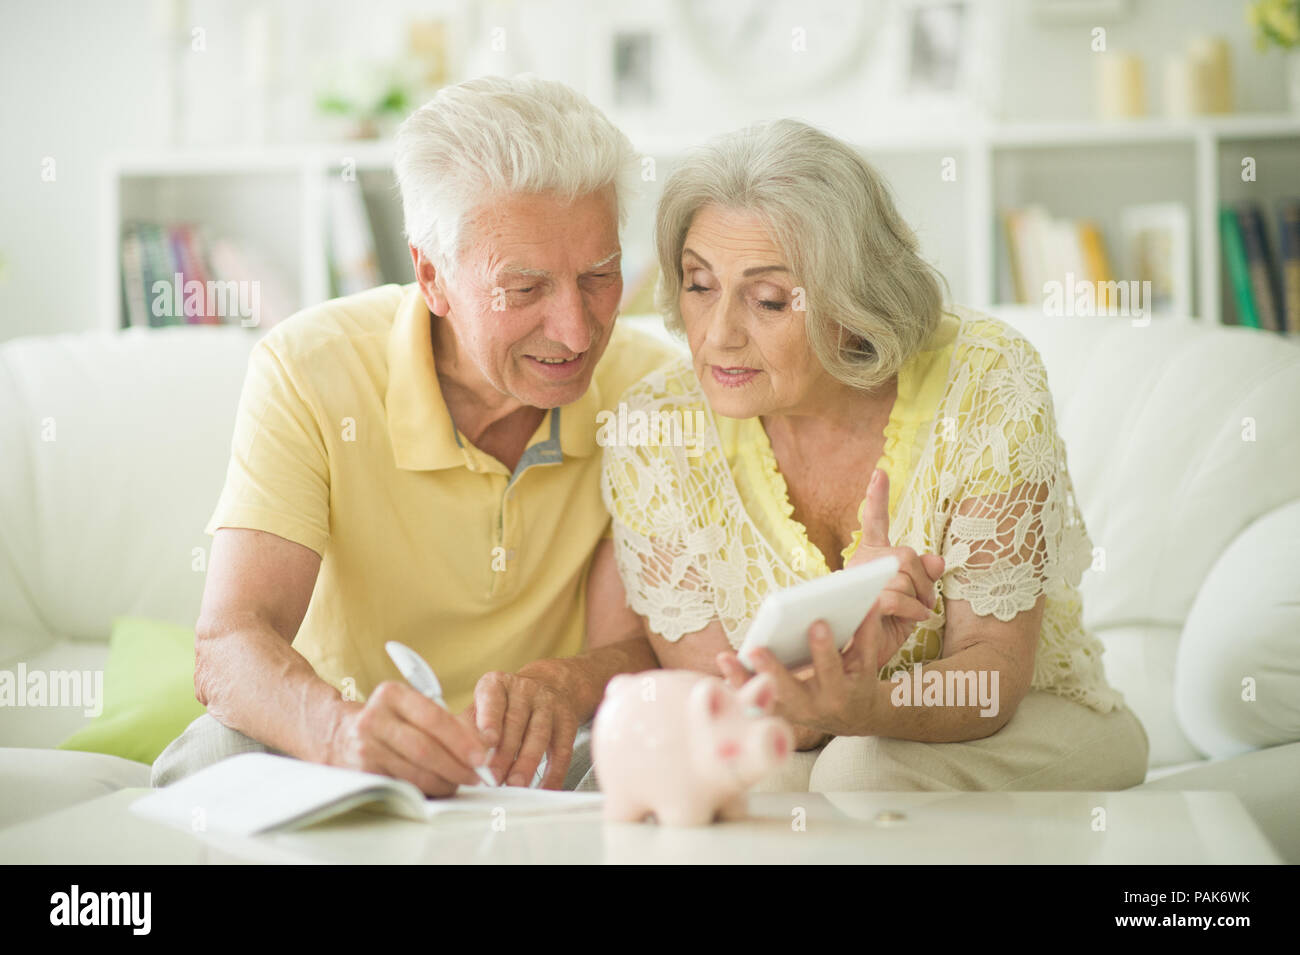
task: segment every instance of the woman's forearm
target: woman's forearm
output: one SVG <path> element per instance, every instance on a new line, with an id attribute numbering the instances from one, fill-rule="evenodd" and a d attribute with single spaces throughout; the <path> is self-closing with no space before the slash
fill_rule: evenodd
<path id="1" fill-rule="evenodd" d="M 864 734 L 927 742 L 959 742 L 987 737 L 1001 729 L 1010 719 L 1029 688 L 1028 668 L 1008 660 L 1001 648 L 988 644 L 976 644 L 956 654 L 895 673 L 891 679 L 880 681 L 863 722 Z"/>

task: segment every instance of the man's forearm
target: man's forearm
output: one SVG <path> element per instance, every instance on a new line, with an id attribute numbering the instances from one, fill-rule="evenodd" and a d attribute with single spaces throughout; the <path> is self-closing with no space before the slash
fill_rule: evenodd
<path id="1" fill-rule="evenodd" d="M 254 619 L 199 638 L 196 644 L 196 695 L 216 720 L 274 749 L 305 760 L 323 763 L 329 760 L 330 744 L 340 720 L 349 710 L 362 704 L 344 701 L 338 691 L 319 677 L 307 660 L 270 626 Z"/>
<path id="2" fill-rule="evenodd" d="M 585 652 L 577 657 L 539 660 L 522 667 L 518 674 L 541 680 L 551 685 L 571 702 L 583 722 L 590 720 L 601 700 L 606 685 L 611 678 L 621 673 L 631 673 L 657 668 L 658 662 L 648 639 L 643 634 Z"/>

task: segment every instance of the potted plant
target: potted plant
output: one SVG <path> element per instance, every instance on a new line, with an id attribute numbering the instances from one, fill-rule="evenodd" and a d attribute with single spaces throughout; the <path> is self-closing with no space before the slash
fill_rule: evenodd
<path id="1" fill-rule="evenodd" d="M 1247 17 L 1253 31 L 1257 48 L 1263 51 L 1274 45 L 1281 48 L 1285 55 L 1285 80 L 1290 108 L 1300 113 L 1300 0 L 1256 0 L 1247 8 Z"/>
<path id="2" fill-rule="evenodd" d="M 320 113 L 341 118 L 349 122 L 348 137 L 356 139 L 374 139 L 382 135 L 384 124 L 398 121 L 410 111 L 418 86 L 413 64 L 399 61 L 384 64 L 374 63 L 346 63 L 332 72 L 317 95 L 316 104 Z"/>

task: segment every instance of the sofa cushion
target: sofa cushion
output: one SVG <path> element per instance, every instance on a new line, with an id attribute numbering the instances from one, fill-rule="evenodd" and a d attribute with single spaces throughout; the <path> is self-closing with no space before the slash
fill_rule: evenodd
<path id="1" fill-rule="evenodd" d="M 1220 758 L 1300 739 L 1300 571 L 1300 499 L 1254 522 L 1222 553 L 1206 577 L 1184 627 L 1173 680 L 1173 702 L 1180 725 L 1193 744 L 1208 757 Z"/>
<path id="2" fill-rule="evenodd" d="M 71 639 L 104 640 L 116 615 L 130 614 L 192 625 L 197 615 L 210 539 L 202 532 L 224 480 L 239 393 L 255 335 L 240 327 L 174 327 L 15 339 L 0 345 L 0 442 L 5 460 L 0 483 L 0 636 L 32 630 Z M 0 647 L 0 658 L 33 651 L 33 646 Z"/>
<path id="3" fill-rule="evenodd" d="M 1125 702 L 1142 723 L 1149 740 L 1149 767 L 1153 769 L 1202 760 L 1203 756 L 1185 735 L 1175 715 L 1173 704 L 1173 677 L 1177 659 L 1180 631 L 1179 627 L 1154 624 L 1134 624 L 1095 631 L 1105 649 L 1103 661 L 1108 683 L 1123 694 Z"/>
<path id="4" fill-rule="evenodd" d="M 0 747 L 53 747 L 70 734 L 92 721 L 84 706 L 0 706 Z M 20 662 L 28 674 L 37 671 L 71 671 L 103 673 L 108 655 L 107 642 L 89 642 L 61 640 L 30 656 L 25 655 L 5 661 L 0 668 L 17 676 Z"/>
<path id="5" fill-rule="evenodd" d="M 59 748 L 109 754 L 151 764 L 169 743 L 206 709 L 196 700 L 194 688 L 195 651 L 193 630 L 161 622 L 122 617 L 114 622 L 105 674 L 103 712 L 92 722 L 59 744 Z"/>
<path id="6" fill-rule="evenodd" d="M 1129 319 L 1044 317 L 1040 310 L 997 310 L 1037 347 L 1046 367 L 1072 479 L 1089 534 L 1103 559 L 1081 579 L 1085 624 L 1096 631 L 1139 621 L 1182 626 L 1211 565 L 1242 530 L 1255 520 L 1300 496 L 1300 345 L 1262 331 L 1170 318 L 1135 327 Z M 1300 599 L 1299 576 L 1289 592 Z"/>
<path id="7" fill-rule="evenodd" d="M 30 748 L 0 748 L 0 827 L 14 824 L 128 787 L 148 787 L 150 766 L 108 755 Z"/>

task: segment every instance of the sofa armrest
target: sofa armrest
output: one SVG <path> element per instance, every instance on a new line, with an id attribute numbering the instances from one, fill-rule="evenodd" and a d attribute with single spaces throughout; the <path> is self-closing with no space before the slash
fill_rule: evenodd
<path id="1" fill-rule="evenodd" d="M 1300 500 L 1295 500 L 1251 523 L 1222 553 L 1203 582 L 1183 628 L 1174 675 L 1174 709 L 1180 725 L 1191 743 L 1209 758 L 1224 758 L 1257 749 L 1300 740 Z"/>

